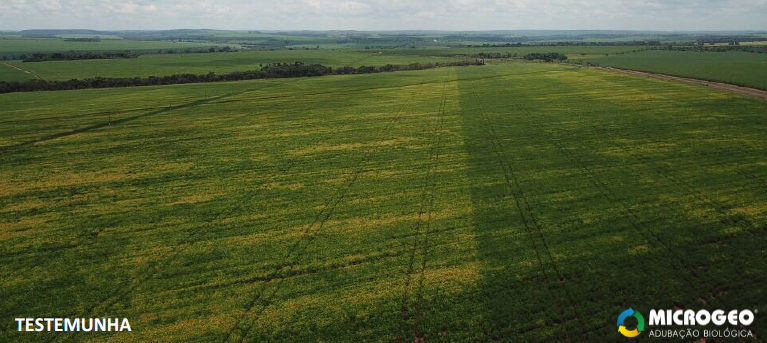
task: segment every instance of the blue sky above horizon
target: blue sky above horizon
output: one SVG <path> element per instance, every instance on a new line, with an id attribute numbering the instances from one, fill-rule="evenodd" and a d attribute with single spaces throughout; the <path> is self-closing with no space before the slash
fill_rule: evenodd
<path id="1" fill-rule="evenodd" d="M 40 29 L 99 29 L 104 30 L 198 28 L 221 29 L 310 30 L 511 30 L 523 29 L 540 30 L 660 30 L 665 31 L 688 30 L 767 30 L 767 0 L 529 0 L 254 0 L 0 0 L 0 30 Z"/>

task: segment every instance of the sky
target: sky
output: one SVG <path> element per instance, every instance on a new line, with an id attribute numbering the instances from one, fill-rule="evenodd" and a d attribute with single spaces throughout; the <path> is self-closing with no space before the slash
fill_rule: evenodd
<path id="1" fill-rule="evenodd" d="M 516 30 L 520 29 L 577 30 L 591 29 L 596 30 L 767 30 L 767 0 L 491 0 L 153 0 L 0 0 L 0 30 L 49 29 L 147 30 L 188 28 L 268 30 Z"/>

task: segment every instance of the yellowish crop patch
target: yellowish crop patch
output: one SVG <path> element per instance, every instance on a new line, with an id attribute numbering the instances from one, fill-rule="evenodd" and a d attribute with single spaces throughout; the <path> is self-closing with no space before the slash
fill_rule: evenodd
<path id="1" fill-rule="evenodd" d="M 395 146 L 415 140 L 415 138 L 409 137 L 400 137 L 398 138 L 379 141 L 368 143 L 350 143 L 328 146 L 320 146 L 299 150 L 290 151 L 291 154 L 301 156 L 305 155 L 352 150 L 359 150 L 375 148 Z"/>
<path id="2" fill-rule="evenodd" d="M 216 199 L 218 197 L 224 195 L 220 193 L 216 194 L 214 193 L 212 194 L 198 194 L 187 196 L 182 197 L 175 201 L 168 204 L 168 206 L 171 206 L 187 204 L 194 204 L 206 202 Z"/>

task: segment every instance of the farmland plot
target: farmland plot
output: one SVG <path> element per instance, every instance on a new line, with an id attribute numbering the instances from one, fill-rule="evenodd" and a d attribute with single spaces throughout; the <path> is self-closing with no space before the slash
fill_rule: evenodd
<path id="1" fill-rule="evenodd" d="M 626 308 L 764 308 L 767 206 L 764 184 L 767 173 L 767 103 L 694 86 L 556 65 L 514 63 L 387 74 L 4 95 L 0 131 L 0 270 L 5 277 L 0 284 L 0 322 L 13 324 L 15 316 L 130 317 L 134 332 L 114 334 L 23 335 L 3 326 L 0 340 L 99 341 L 411 341 L 422 336 L 429 341 L 616 341 L 615 317 Z M 751 328 L 758 333 L 767 328 L 759 321 Z"/>
<path id="2" fill-rule="evenodd" d="M 604 66 L 694 78 L 712 81 L 716 81 L 763 89 L 767 89 L 767 58 L 766 54 L 735 51 L 729 52 L 665 51 L 661 50 L 649 50 L 615 55 L 590 57 L 583 60 Z"/>

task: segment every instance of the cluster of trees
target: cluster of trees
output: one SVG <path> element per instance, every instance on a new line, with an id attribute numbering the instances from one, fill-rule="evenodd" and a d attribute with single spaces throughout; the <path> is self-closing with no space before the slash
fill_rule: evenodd
<path id="1" fill-rule="evenodd" d="M 406 65 L 365 66 L 357 67 L 343 67 L 335 69 L 318 64 L 305 64 L 301 62 L 289 63 L 275 63 L 262 66 L 260 70 L 245 71 L 222 74 L 210 73 L 201 75 L 189 74 L 180 74 L 165 76 L 154 76 L 146 78 L 108 78 L 100 77 L 85 79 L 74 79 L 67 81 L 57 81 L 35 80 L 23 82 L 0 82 L 0 93 L 40 91 L 68 90 L 96 88 L 131 87 L 210 82 L 231 81 L 276 78 L 313 77 L 327 75 L 362 74 L 412 70 L 419 70 L 439 67 L 456 66 L 481 65 L 485 63 L 479 60 L 468 60 L 464 61 L 445 63 L 417 63 Z"/>
<path id="2" fill-rule="evenodd" d="M 481 52 L 478 54 L 472 56 L 476 58 L 487 59 L 493 59 L 512 58 L 517 58 L 519 54 L 515 53 L 489 53 Z"/>
<path id="3" fill-rule="evenodd" d="M 80 60 L 103 59 L 137 58 L 139 54 L 130 51 L 116 52 L 73 52 L 36 53 L 34 53 L 30 56 L 27 56 L 21 61 L 26 62 L 61 61 L 66 60 Z"/>
<path id="4" fill-rule="evenodd" d="M 486 43 L 481 45 L 467 45 L 464 47 L 515 47 L 524 46 L 526 45 L 520 42 L 515 43 L 495 44 L 490 44 Z M 460 44 L 459 46 L 456 47 L 460 47 Z"/>
<path id="5" fill-rule="evenodd" d="M 129 51 L 115 51 L 93 52 L 72 51 L 64 52 L 21 54 L 0 54 L 0 59 L 5 60 L 21 60 L 25 62 L 36 62 L 49 61 L 72 60 L 107 59 L 130 58 L 135 58 L 141 55 L 148 54 L 169 54 L 212 53 L 238 52 L 237 49 L 229 46 L 221 47 L 199 48 L 171 49 Z"/>
<path id="6" fill-rule="evenodd" d="M 568 58 L 565 54 L 554 52 L 549 53 L 533 53 L 527 54 L 521 57 L 527 60 L 540 60 L 548 62 L 561 61 L 567 60 Z M 471 57 L 482 59 L 492 59 L 515 58 L 519 58 L 519 55 L 516 53 L 492 53 L 481 52 L 474 55 Z"/>
<path id="7" fill-rule="evenodd" d="M 564 61 L 569 58 L 564 54 L 556 52 L 552 52 L 550 53 L 531 53 L 524 56 L 523 58 L 527 60 L 539 60 L 549 62 L 560 61 Z"/>

